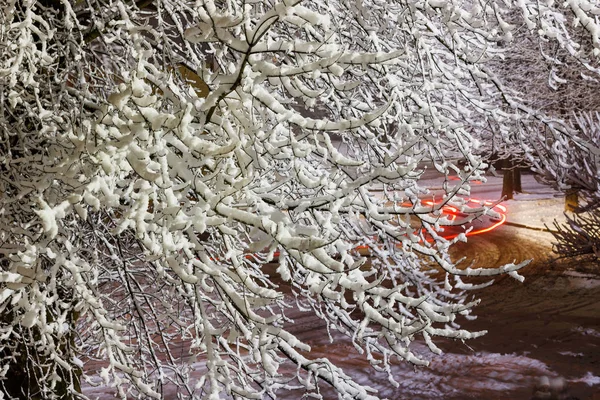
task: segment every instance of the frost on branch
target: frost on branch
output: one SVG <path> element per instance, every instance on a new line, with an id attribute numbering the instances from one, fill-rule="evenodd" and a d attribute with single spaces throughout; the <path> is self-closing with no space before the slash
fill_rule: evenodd
<path id="1" fill-rule="evenodd" d="M 600 256 L 600 215 L 600 121 L 598 113 L 589 113 L 574 114 L 571 119 L 575 122 L 569 127 L 574 133 L 572 140 L 563 140 L 554 142 L 551 147 L 556 150 L 557 157 L 548 157 L 546 163 L 542 165 L 542 179 L 560 190 L 574 195 L 578 203 L 573 215 L 566 215 L 567 222 L 563 224 L 554 221 L 555 252 L 562 257 L 576 257 L 584 255 Z"/>
<path id="2" fill-rule="evenodd" d="M 14 396 L 53 398 L 76 395 L 82 384 L 112 386 L 121 398 L 162 398 L 175 391 L 182 398 L 263 398 L 295 388 L 319 396 L 319 383 L 331 384 L 342 398 L 367 398 L 376 396 L 327 359 L 311 356 L 309 344 L 294 336 L 290 307 L 313 313 L 323 320 L 331 337 L 347 339 L 378 370 L 391 375 L 390 364 L 398 359 L 425 366 L 427 358 L 414 352 L 411 343 L 421 339 L 437 354 L 436 337 L 467 339 L 483 334 L 461 330 L 459 324 L 477 302 L 465 293 L 467 276 L 517 275 L 522 264 L 493 269 L 469 269 L 450 260 L 448 248 L 466 237 L 444 238 L 443 227 L 464 224 L 488 210 L 467 208 L 470 180 L 480 179 L 484 165 L 475 154 L 478 142 L 471 134 L 490 125 L 504 128 L 517 114 L 494 111 L 497 104 L 517 104 L 502 97 L 497 78 L 485 67 L 501 51 L 496 44 L 511 33 L 502 9 L 489 2 L 466 7 L 450 2 L 415 1 L 408 3 L 336 1 L 231 2 L 156 0 L 149 2 L 57 2 L 12 1 L 1 13 L 3 46 L 8 50 L 0 56 L 1 120 L 1 240 L 2 376 L 13 379 L 16 365 L 28 365 L 27 385 L 14 388 L 8 379 L 0 382 Z M 432 193 L 418 184 L 427 163 L 438 176 L 442 192 Z M 446 204 L 460 209 L 466 217 L 450 221 L 441 211 Z"/>
<path id="3" fill-rule="evenodd" d="M 568 127 L 572 135 L 549 143 L 545 149 L 546 154 L 545 163 L 540 163 L 541 178 L 558 189 L 564 191 L 572 191 L 577 192 L 581 200 L 580 207 L 575 211 L 582 212 L 600 209 L 600 117 L 598 113 L 586 112 L 588 113 L 573 114 L 571 123 Z"/>
<path id="4" fill-rule="evenodd" d="M 599 31 L 597 15 L 600 11 L 597 2 L 578 1 L 558 2 L 529 2 L 519 1 L 516 8 L 511 9 L 504 18 L 512 27 L 512 37 L 510 42 L 502 43 L 509 49 L 492 62 L 489 67 L 498 75 L 497 87 L 507 103 L 512 122 L 507 120 L 492 131 L 492 141 L 483 142 L 488 152 L 515 159 L 522 160 L 545 180 L 561 190 L 568 190 L 571 181 L 575 188 L 592 185 L 596 177 L 589 179 L 590 168 L 576 165 L 590 162 L 598 152 L 598 144 L 591 140 L 589 125 L 600 105 L 598 95 L 600 66 L 597 35 Z"/>
<path id="5" fill-rule="evenodd" d="M 589 2 L 569 2 L 554 7 L 539 2 L 537 6 L 529 5 L 528 10 L 534 10 L 544 17 L 538 24 L 528 24 L 529 31 L 522 29 L 515 36 L 511 49 L 502 62 L 497 62 L 494 67 L 507 87 L 519 90 L 523 105 L 514 106 L 522 113 L 514 130 L 517 143 L 540 180 L 567 194 L 567 203 L 574 199 L 576 216 L 567 215 L 567 224 L 554 223 L 555 251 L 561 256 L 573 257 L 585 254 L 597 254 L 598 209 L 600 202 L 599 172 L 600 168 L 600 124 L 598 114 L 600 107 L 599 96 L 600 62 L 598 58 L 598 26 L 597 15 L 600 11 L 596 4 Z M 588 36 L 589 32 L 596 33 L 596 38 Z M 532 29 L 539 28 L 541 36 Z"/>

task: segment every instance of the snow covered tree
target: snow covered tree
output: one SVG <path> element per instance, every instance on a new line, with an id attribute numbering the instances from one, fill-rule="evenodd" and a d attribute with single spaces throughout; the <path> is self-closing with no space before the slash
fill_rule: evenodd
<path id="1" fill-rule="evenodd" d="M 597 25 L 593 3 L 567 2 L 563 4 L 521 4 L 520 10 L 514 9 L 503 16 L 503 20 L 512 27 L 509 37 L 503 40 L 502 46 L 508 46 L 509 50 L 491 62 L 490 68 L 497 74 L 503 85 L 502 92 L 513 98 L 507 102 L 514 109 L 519 109 L 519 118 L 498 127 L 479 132 L 483 143 L 481 147 L 483 154 L 491 156 L 490 160 L 506 171 L 503 195 L 512 196 L 513 189 L 518 191 L 519 181 L 519 166 L 531 168 L 545 176 L 560 174 L 557 169 L 557 162 L 566 165 L 564 157 L 572 158 L 574 154 L 554 146 L 558 142 L 584 143 L 585 137 L 578 138 L 578 121 L 572 116 L 576 113 L 598 111 L 600 104 L 597 94 L 600 89 L 599 80 L 600 64 L 597 57 Z M 586 16 L 585 10 L 589 11 L 591 16 Z M 585 149 L 586 145 L 576 145 Z"/>
<path id="2" fill-rule="evenodd" d="M 573 194 L 576 199 L 573 209 L 575 215 L 566 215 L 567 223 L 561 224 L 554 222 L 555 252 L 561 256 L 568 257 L 574 257 L 586 255 L 600 256 L 600 114 L 588 112 L 573 115 L 570 128 L 574 133 L 575 140 L 566 139 L 553 143 L 553 149 L 561 156 L 553 157 L 546 157 L 546 161 L 541 172 L 541 176 L 544 181 L 567 194 Z"/>
<path id="3" fill-rule="evenodd" d="M 540 176 L 547 183 L 554 186 L 558 190 L 565 192 L 576 191 L 581 200 L 581 204 L 576 211 L 582 212 L 600 209 L 600 114 L 588 112 L 573 115 L 570 121 L 569 130 L 572 134 L 572 138 L 566 137 L 559 141 L 552 141 L 552 149 L 547 149 L 544 158 L 544 164 L 540 163 Z"/>
<path id="4" fill-rule="evenodd" d="M 410 345 L 420 339 L 436 354 L 435 337 L 470 339 L 484 333 L 464 331 L 459 324 L 477 303 L 466 290 L 483 286 L 464 281 L 465 277 L 507 273 L 520 280 L 517 270 L 527 262 L 494 269 L 472 269 L 449 257 L 448 249 L 454 242 L 466 240 L 464 233 L 444 237 L 444 227 L 465 224 L 490 209 L 466 207 L 470 179 L 480 179 L 486 165 L 475 155 L 478 143 L 472 134 L 493 125 L 503 136 L 523 111 L 487 65 L 508 49 L 499 45 L 512 29 L 501 17 L 510 11 L 510 3 L 434 1 L 336 1 L 89 0 L 8 0 L 0 9 L 0 338 L 0 385 L 5 396 L 21 398 L 81 398 L 81 383 L 111 386 L 121 398 L 160 398 L 175 392 L 179 398 L 264 398 L 296 388 L 318 397 L 321 381 L 333 386 L 341 398 L 367 398 L 377 396 L 325 358 L 311 358 L 310 346 L 291 334 L 290 306 L 320 316 L 332 337 L 344 337 L 394 384 L 390 366 L 396 358 L 424 366 L 428 361 Z M 433 193 L 419 184 L 425 162 L 432 162 L 444 190 Z M 85 368 L 93 358 L 105 362 L 98 378 Z M 530 23 L 530 8 L 548 6 L 521 2 L 515 5 Z M 467 216 L 453 219 L 441 211 L 450 204 Z M 599 10 L 574 2 L 572 8 L 586 16 Z M 594 47 L 600 48 L 597 30 L 590 29 Z"/>
<path id="5" fill-rule="evenodd" d="M 594 252 L 597 242 L 598 219 L 597 210 L 600 205 L 599 171 L 600 165 L 600 127 L 597 113 L 600 109 L 600 63 L 596 56 L 598 51 L 594 37 L 585 33 L 589 31 L 597 33 L 596 18 L 588 19 L 581 14 L 582 9 L 592 10 L 592 4 L 569 2 L 559 6 L 560 13 L 556 13 L 552 24 L 542 23 L 542 36 L 523 28 L 524 24 L 514 30 L 514 40 L 510 43 L 511 51 L 506 53 L 503 61 L 496 64 L 495 69 L 509 88 L 519 92 L 520 103 L 528 108 L 528 113 L 520 122 L 526 128 L 514 130 L 522 137 L 516 143 L 527 143 L 527 146 L 515 146 L 543 181 L 566 194 L 565 210 L 583 214 L 567 217 L 568 223 L 563 225 L 555 223 L 557 241 L 555 249 L 561 256 L 572 256 Z M 514 15 L 510 19 L 518 24 L 518 17 Z"/>

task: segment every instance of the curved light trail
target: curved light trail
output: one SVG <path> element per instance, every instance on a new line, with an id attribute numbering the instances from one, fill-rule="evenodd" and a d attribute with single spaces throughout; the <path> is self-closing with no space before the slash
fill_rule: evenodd
<path id="1" fill-rule="evenodd" d="M 487 233 L 492 231 L 505 223 L 507 219 L 507 210 L 505 206 L 501 204 L 496 204 L 493 201 L 476 199 L 471 198 L 467 202 L 467 204 L 472 203 L 475 205 L 492 206 L 491 209 L 495 211 L 499 216 L 498 220 L 491 225 L 476 229 L 472 229 L 471 231 L 464 233 L 467 236 L 472 236 Z M 442 213 L 449 217 L 449 221 L 454 221 L 460 212 L 456 207 L 448 205 L 441 208 Z M 369 251 L 369 247 L 365 245 L 359 245 L 354 248 L 354 250 L 364 252 Z M 459 232 L 447 235 L 440 235 L 448 240 L 455 238 L 459 235 Z M 433 206 L 439 204 L 432 201 L 424 201 L 423 204 Z M 280 255 L 280 251 L 276 251 L 273 255 L 274 259 L 278 259 Z M 247 254 L 246 258 L 256 257 L 256 254 Z M 428 239 L 429 241 L 433 239 Z"/>

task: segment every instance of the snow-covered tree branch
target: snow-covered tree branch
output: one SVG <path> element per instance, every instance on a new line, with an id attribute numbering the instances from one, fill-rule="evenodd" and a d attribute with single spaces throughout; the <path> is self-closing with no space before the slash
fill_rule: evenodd
<path id="1" fill-rule="evenodd" d="M 444 238 L 444 226 L 465 224 L 489 209 L 466 207 L 470 181 L 481 177 L 486 165 L 475 155 L 479 141 L 473 134 L 494 125 L 504 129 L 523 109 L 503 91 L 487 64 L 506 49 L 497 44 L 511 32 L 501 18 L 510 5 L 429 1 L 196 1 L 178 0 L 126 1 L 12 0 L 0 10 L 0 200 L 0 290 L 3 391 L 10 396 L 49 399 L 81 396 L 81 383 L 112 385 L 122 398 L 160 398 L 174 391 L 182 398 L 265 398 L 298 387 L 317 396 L 320 381 L 332 385 L 342 398 L 368 398 L 377 394 L 357 383 L 327 359 L 311 358 L 310 346 L 291 334 L 290 306 L 319 315 L 332 336 L 343 335 L 379 370 L 388 373 L 395 358 L 422 365 L 428 362 L 410 347 L 414 340 L 423 340 L 436 354 L 435 337 L 470 339 L 484 333 L 463 331 L 459 324 L 477 302 L 464 292 L 475 287 L 462 279 L 507 273 L 516 278 L 523 263 L 495 269 L 470 269 L 449 258 L 448 247 L 466 237 Z M 425 163 L 432 163 L 443 187 L 434 194 L 419 184 Z M 586 25 L 597 49 L 597 31 L 585 16 L 597 9 L 574 3 L 572 7 Z M 98 378 L 86 372 L 85 364 L 96 358 L 105 362 Z M 467 215 L 452 221 L 440 211 L 450 204 Z M 26 367 L 17 384 L 17 365 Z"/>

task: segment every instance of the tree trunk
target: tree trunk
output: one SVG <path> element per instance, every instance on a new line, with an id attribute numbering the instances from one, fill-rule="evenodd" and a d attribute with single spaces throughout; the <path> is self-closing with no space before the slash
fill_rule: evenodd
<path id="1" fill-rule="evenodd" d="M 516 193 L 521 193 L 523 192 L 522 188 L 521 175 L 521 168 L 516 166 L 513 170 L 514 189 Z"/>
<path id="2" fill-rule="evenodd" d="M 502 192 L 501 197 L 502 197 L 506 200 L 513 199 L 513 194 L 515 190 L 514 185 L 513 169 L 508 169 L 504 171 L 503 179 Z"/>
<path id="3" fill-rule="evenodd" d="M 519 167 L 515 166 L 514 161 L 510 158 L 501 161 L 501 167 L 504 173 L 503 178 L 502 195 L 506 200 L 513 199 L 515 193 L 522 193 L 521 170 Z"/>

